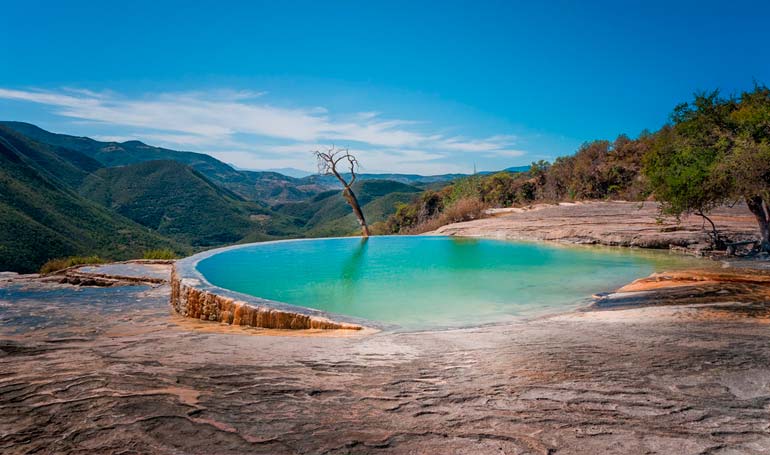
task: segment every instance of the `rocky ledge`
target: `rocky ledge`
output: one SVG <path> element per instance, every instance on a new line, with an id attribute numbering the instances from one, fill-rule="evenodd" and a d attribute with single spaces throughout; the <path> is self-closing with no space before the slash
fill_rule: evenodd
<path id="1" fill-rule="evenodd" d="M 633 202 L 613 201 L 606 202 L 564 203 L 556 205 L 542 204 L 526 208 L 508 209 L 493 211 L 493 217 L 444 226 L 433 232 L 435 234 L 543 241 L 556 241 L 569 243 L 667 249 L 673 246 L 695 250 L 703 249 L 708 243 L 703 218 L 696 216 L 684 216 L 680 220 L 660 217 L 658 204 L 654 202 Z M 725 207 L 715 210 L 711 217 L 721 232 L 735 241 L 754 239 L 758 236 L 757 224 L 752 214 L 743 205 L 730 208 Z"/>
<path id="2" fill-rule="evenodd" d="M 595 295 L 595 304 L 588 310 L 626 309 L 633 308 L 658 308 L 666 306 L 675 306 L 679 310 L 698 308 L 697 317 L 715 320 L 748 318 L 757 322 L 770 322 L 770 271 L 741 267 L 722 270 L 686 270 L 653 274 L 648 277 L 639 279 L 611 293 Z"/>

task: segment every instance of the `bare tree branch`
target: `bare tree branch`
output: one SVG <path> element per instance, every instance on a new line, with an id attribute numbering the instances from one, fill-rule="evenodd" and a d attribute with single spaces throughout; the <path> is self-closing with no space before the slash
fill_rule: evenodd
<path id="1" fill-rule="evenodd" d="M 316 158 L 317 162 L 318 171 L 320 175 L 332 175 L 339 180 L 343 187 L 343 195 L 355 214 L 362 229 L 362 236 L 367 237 L 370 235 L 369 230 L 362 211 L 352 187 L 357 178 L 356 170 L 360 167 L 357 159 L 354 155 L 350 154 L 349 149 L 335 148 L 333 144 L 332 146 L 324 151 L 314 151 L 313 153 Z M 349 182 L 338 170 L 338 167 L 343 161 L 347 161 L 346 165 L 349 170 L 350 178 Z"/>

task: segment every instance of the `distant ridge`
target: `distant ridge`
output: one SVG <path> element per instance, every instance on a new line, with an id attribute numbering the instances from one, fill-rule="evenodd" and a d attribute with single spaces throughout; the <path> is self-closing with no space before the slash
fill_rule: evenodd
<path id="1" fill-rule="evenodd" d="M 0 124 L 12 129 L 36 141 L 77 151 L 97 161 L 106 167 L 129 165 L 147 161 L 172 160 L 188 165 L 214 182 L 227 188 L 245 199 L 253 201 L 262 201 L 270 204 L 304 200 L 329 189 L 339 188 L 339 182 L 332 176 L 309 175 L 299 178 L 290 176 L 274 171 L 261 171 L 239 170 L 209 155 L 195 152 L 179 151 L 149 145 L 137 140 L 122 142 L 103 142 L 88 138 L 50 132 L 29 123 L 10 121 L 0 121 Z M 429 176 L 410 174 L 363 173 L 358 176 L 362 180 L 390 180 L 408 184 L 426 184 L 450 181 L 467 174 L 449 174 Z M 308 174 L 303 171 L 289 168 L 282 169 Z"/>
<path id="2" fill-rule="evenodd" d="M 0 125 L 4 125 L 36 141 L 81 152 L 106 167 L 120 166 L 148 161 L 171 160 L 188 165 L 214 182 L 229 189 L 247 200 L 268 202 L 269 204 L 303 200 L 328 189 L 339 187 L 339 182 L 332 176 L 322 176 L 293 168 L 285 168 L 256 171 L 238 169 L 211 156 L 203 153 L 173 150 L 149 145 L 137 140 L 121 142 L 103 142 L 88 138 L 50 132 L 29 123 L 10 121 L 0 121 Z M 427 184 L 450 181 L 470 175 L 459 173 L 432 175 L 389 173 L 362 173 L 358 176 L 362 180 L 389 180 L 407 184 Z M 503 170 L 513 172 L 521 172 L 529 170 L 529 166 L 515 166 Z M 487 174 L 498 171 L 485 171 L 478 174 Z"/>

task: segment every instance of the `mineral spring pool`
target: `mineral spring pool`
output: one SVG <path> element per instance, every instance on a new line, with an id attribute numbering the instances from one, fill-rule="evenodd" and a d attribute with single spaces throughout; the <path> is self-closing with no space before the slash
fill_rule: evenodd
<path id="1" fill-rule="evenodd" d="M 385 236 L 368 238 L 343 238 L 272 242 L 228 249 L 201 260 L 197 265 L 198 271 L 213 285 L 262 298 L 370 320 L 407 329 L 427 329 L 479 325 L 567 310 L 586 303 L 593 293 L 614 289 L 653 272 L 681 268 L 694 260 L 667 253 L 614 248 L 555 246 L 550 244 L 450 237 L 410 236 Z"/>

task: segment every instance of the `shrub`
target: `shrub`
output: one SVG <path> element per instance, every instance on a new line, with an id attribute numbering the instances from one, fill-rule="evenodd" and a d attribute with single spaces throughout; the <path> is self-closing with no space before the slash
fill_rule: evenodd
<path id="1" fill-rule="evenodd" d="M 483 217 L 486 206 L 483 202 L 476 198 L 472 197 L 466 197 L 456 201 L 445 209 L 440 216 L 445 222 L 444 224 L 473 220 Z"/>
<path id="2" fill-rule="evenodd" d="M 395 207 L 396 209 L 395 213 L 389 217 L 386 223 L 386 230 L 390 233 L 399 233 L 408 229 L 418 223 L 418 213 L 419 207 L 417 202 L 411 204 L 397 203 Z"/>
<path id="3" fill-rule="evenodd" d="M 394 232 L 390 229 L 385 221 L 379 221 L 369 226 L 371 235 L 388 235 Z M 360 235 L 360 230 L 356 230 L 355 235 Z"/>
<path id="4" fill-rule="evenodd" d="M 73 256 L 69 257 L 52 259 L 46 262 L 40 269 L 40 274 L 47 274 L 62 270 L 76 265 L 95 264 L 105 263 L 107 261 L 97 256 Z"/>
<path id="5" fill-rule="evenodd" d="M 467 221 L 484 217 L 484 211 L 488 206 L 478 199 L 473 197 L 466 197 L 456 201 L 445 208 L 444 211 L 429 219 L 423 221 L 415 225 L 402 229 L 401 233 L 408 234 L 418 234 L 432 231 L 437 229 L 442 226 L 456 222 Z"/>
<path id="6" fill-rule="evenodd" d="M 480 175 L 472 175 L 455 180 L 451 186 L 447 187 L 449 194 L 444 198 L 446 203 L 451 204 L 459 200 L 467 198 L 474 198 L 479 199 L 481 196 L 481 188 L 484 177 Z"/>
<path id="7" fill-rule="evenodd" d="M 145 251 L 143 255 L 143 259 L 167 260 L 176 259 L 178 258 L 175 252 L 169 249 L 155 249 L 151 250 Z"/>

